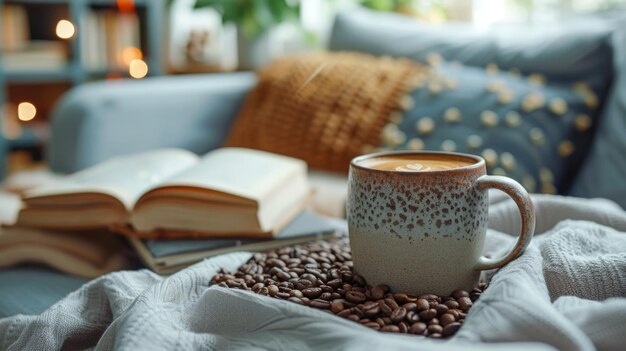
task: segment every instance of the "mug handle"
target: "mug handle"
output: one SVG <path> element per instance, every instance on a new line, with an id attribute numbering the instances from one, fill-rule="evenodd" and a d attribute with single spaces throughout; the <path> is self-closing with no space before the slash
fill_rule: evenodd
<path id="1" fill-rule="evenodd" d="M 536 220 L 534 206 L 528 193 L 518 182 L 508 177 L 500 176 L 485 175 L 476 180 L 476 185 L 479 190 L 486 190 L 490 188 L 494 188 L 502 191 L 512 198 L 516 204 L 521 214 L 522 224 L 521 232 L 514 247 L 508 255 L 498 259 L 488 258 L 484 256 L 480 256 L 477 270 L 489 270 L 501 267 L 520 256 L 530 243 L 534 233 Z"/>

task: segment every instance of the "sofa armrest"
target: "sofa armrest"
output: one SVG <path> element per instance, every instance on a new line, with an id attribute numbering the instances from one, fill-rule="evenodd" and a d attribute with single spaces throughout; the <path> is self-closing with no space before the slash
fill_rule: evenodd
<path id="1" fill-rule="evenodd" d="M 74 88 L 64 96 L 53 112 L 51 126 L 52 137 L 47 149 L 47 158 L 52 170 L 61 173 L 71 173 L 100 162 L 114 156 L 166 147 L 184 148 L 199 154 L 203 154 L 221 145 L 246 94 L 256 82 L 255 74 L 247 72 L 151 78 L 138 81 L 125 80 L 90 83 Z"/>

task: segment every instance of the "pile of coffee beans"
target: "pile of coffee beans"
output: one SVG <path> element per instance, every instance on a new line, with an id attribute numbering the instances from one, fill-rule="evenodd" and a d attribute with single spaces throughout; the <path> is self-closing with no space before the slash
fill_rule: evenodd
<path id="1" fill-rule="evenodd" d="M 455 334 L 463 324 L 466 314 L 485 289 L 487 285 L 481 284 L 470 292 L 459 290 L 453 291 L 450 296 L 440 296 L 433 294 L 414 295 L 400 292 L 392 292 L 387 285 L 369 286 L 362 276 L 354 273 L 349 244 L 345 238 L 328 241 L 320 241 L 273 250 L 263 253 L 257 253 L 234 273 L 220 272 L 212 278 L 211 285 L 218 285 L 223 287 L 250 290 L 255 293 L 284 300 L 318 309 L 359 323 L 366 327 L 385 332 L 405 333 L 434 338 L 446 338 Z"/>

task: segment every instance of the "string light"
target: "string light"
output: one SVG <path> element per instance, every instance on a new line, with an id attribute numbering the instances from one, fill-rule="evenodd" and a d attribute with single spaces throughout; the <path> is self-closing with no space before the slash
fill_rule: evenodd
<path id="1" fill-rule="evenodd" d="M 35 106 L 31 103 L 27 102 L 22 102 L 18 104 L 18 110 L 17 108 L 18 115 L 18 119 L 22 121 L 29 121 L 33 119 L 36 115 L 37 110 Z"/>
<path id="2" fill-rule="evenodd" d="M 56 34 L 59 38 L 64 39 L 68 39 L 72 37 L 75 33 L 75 27 L 70 21 L 63 19 L 57 23 L 56 28 Z"/>
<path id="3" fill-rule="evenodd" d="M 135 59 L 130 62 L 129 69 L 129 73 L 131 77 L 138 79 L 143 78 L 147 75 L 148 71 L 148 66 L 143 60 L 139 59 Z"/>

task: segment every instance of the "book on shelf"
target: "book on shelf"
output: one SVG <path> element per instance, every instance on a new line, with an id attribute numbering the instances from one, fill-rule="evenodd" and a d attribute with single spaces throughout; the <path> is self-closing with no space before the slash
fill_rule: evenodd
<path id="1" fill-rule="evenodd" d="M 30 38 L 30 33 L 29 29 L 28 16 L 26 9 L 23 5 L 15 4 L 3 4 L 1 9 L 2 14 L 0 24 L 0 30 L 2 41 L 1 49 L 4 55 L 8 52 L 20 50 L 26 46 Z"/>
<path id="2" fill-rule="evenodd" d="M 83 63 L 86 68 L 94 71 L 101 70 L 114 69 L 123 70 L 128 68 L 129 59 L 141 57 L 134 57 L 135 52 L 141 48 L 140 22 L 137 13 L 127 12 L 120 12 L 112 10 L 91 10 L 86 13 L 83 22 L 83 33 L 81 34 Z"/>
<path id="3" fill-rule="evenodd" d="M 61 42 L 49 40 L 35 40 L 27 42 L 20 50 L 3 52 L 2 62 L 4 70 L 9 71 L 51 71 L 65 68 L 68 63 L 67 50 L 65 45 Z"/>
<path id="4" fill-rule="evenodd" d="M 36 188 L 25 193 L 15 226 L 52 229 L 76 229 L 109 228 L 126 235 L 145 238 L 228 237 L 272 238 L 304 208 L 311 197 L 311 188 L 308 181 L 306 163 L 301 160 L 256 150 L 240 148 L 220 148 L 200 157 L 188 151 L 177 149 L 165 149 L 114 158 L 51 184 Z"/>
<path id="5" fill-rule="evenodd" d="M 6 71 L 51 71 L 65 68 L 68 62 L 68 49 L 64 42 L 53 40 L 31 40 L 30 35 L 29 18 L 27 9 L 25 5 L 7 3 L 2 5 L 2 15 L 0 19 L 0 30 L 2 42 L 1 50 L 2 52 L 2 68 Z"/>
<path id="6" fill-rule="evenodd" d="M 130 243 L 146 266 L 157 273 L 164 274 L 172 273 L 208 257 L 239 251 L 263 251 L 315 240 L 326 240 L 339 237 L 345 234 L 343 228 L 332 220 L 305 210 L 297 216 L 282 230 L 272 239 L 236 238 L 212 239 L 141 239 L 133 237 L 129 238 Z"/>

